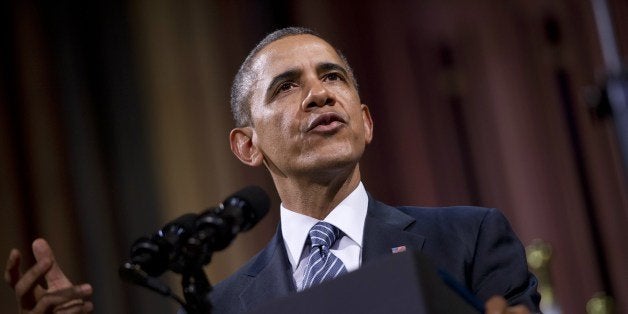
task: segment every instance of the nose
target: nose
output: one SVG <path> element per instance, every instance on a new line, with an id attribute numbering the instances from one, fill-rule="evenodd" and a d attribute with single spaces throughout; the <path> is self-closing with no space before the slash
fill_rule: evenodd
<path id="1" fill-rule="evenodd" d="M 302 102 L 302 106 L 303 110 L 309 110 L 313 109 L 317 107 L 322 107 L 328 105 L 332 105 L 334 101 L 333 96 L 329 90 L 317 79 L 311 86 L 307 95 Z"/>

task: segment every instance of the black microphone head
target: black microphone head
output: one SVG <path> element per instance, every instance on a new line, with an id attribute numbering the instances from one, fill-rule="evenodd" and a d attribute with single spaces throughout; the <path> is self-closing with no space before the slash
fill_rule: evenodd
<path id="1" fill-rule="evenodd" d="M 194 222 L 198 215 L 199 214 L 193 213 L 187 213 L 180 216 L 174 220 L 166 224 L 160 231 L 162 233 L 168 233 L 170 232 L 178 234 L 185 233 L 193 232 L 195 227 Z"/>
<path id="2" fill-rule="evenodd" d="M 193 213 L 189 213 L 183 215 L 168 223 L 154 235 L 150 237 L 142 237 L 135 241 L 131 248 L 131 261 L 141 267 L 141 269 L 151 276 L 158 276 L 162 274 L 170 268 L 175 268 L 180 256 L 180 248 L 191 234 L 195 231 L 195 221 L 198 215 Z"/>
<path id="3" fill-rule="evenodd" d="M 230 208 L 237 208 L 241 210 L 242 220 L 240 224 L 241 231 L 246 231 L 253 227 L 257 223 L 267 214 L 270 206 L 270 200 L 266 192 L 261 187 L 250 185 L 238 191 L 223 201 L 225 212 L 229 212 Z"/>

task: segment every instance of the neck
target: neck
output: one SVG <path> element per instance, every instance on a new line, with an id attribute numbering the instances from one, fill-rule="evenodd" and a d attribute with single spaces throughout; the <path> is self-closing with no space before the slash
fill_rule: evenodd
<path id="1" fill-rule="evenodd" d="M 352 169 L 344 173 L 337 174 L 328 178 L 314 178 L 310 177 L 302 178 L 289 178 L 277 176 L 273 176 L 274 181 L 283 205 L 290 210 L 321 220 L 325 218 L 329 213 L 357 187 L 360 181 L 360 175 L 359 166 L 357 165 Z"/>

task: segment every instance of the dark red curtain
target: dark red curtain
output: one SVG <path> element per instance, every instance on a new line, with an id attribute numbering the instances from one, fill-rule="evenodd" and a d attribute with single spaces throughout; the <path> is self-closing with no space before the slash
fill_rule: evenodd
<path id="1" fill-rule="evenodd" d="M 60 264 L 75 281 L 90 281 L 95 287 L 94 301 L 100 313 L 172 313 L 177 306 L 154 294 L 119 282 L 116 266 L 126 257 L 132 240 L 151 232 L 183 212 L 203 210 L 246 184 L 259 184 L 272 194 L 274 209 L 280 205 L 265 169 L 248 169 L 231 156 L 226 136 L 232 126 L 228 105 L 230 83 L 241 61 L 258 40 L 274 29 L 294 24 L 315 29 L 346 53 L 358 77 L 362 101 L 370 106 L 375 122 L 375 138 L 362 161 L 363 180 L 370 193 L 387 203 L 435 206 L 469 204 L 501 208 L 526 246 L 538 237 L 552 245 L 551 279 L 556 301 L 564 313 L 583 313 L 588 299 L 601 290 L 615 297 L 618 312 L 628 312 L 628 246 L 624 229 L 628 222 L 628 187 L 611 119 L 593 115 L 585 99 L 585 88 L 599 84 L 605 71 L 589 0 L 528 1 L 192 1 L 181 4 L 138 1 L 93 4 L 47 3 L 26 0 L 1 4 L 0 103 L 0 254 L 15 246 L 26 252 L 34 237 L 45 236 L 56 250 Z M 268 241 L 277 226 L 278 210 L 273 212 L 251 232 L 241 235 L 227 251 L 216 253 L 207 271 L 213 283 L 231 274 Z M 609 0 L 619 49 L 624 57 L 628 54 L 628 3 Z M 0 289 L 0 304 L 13 304 L 9 288 Z M 165 278 L 176 286 L 177 277 Z"/>

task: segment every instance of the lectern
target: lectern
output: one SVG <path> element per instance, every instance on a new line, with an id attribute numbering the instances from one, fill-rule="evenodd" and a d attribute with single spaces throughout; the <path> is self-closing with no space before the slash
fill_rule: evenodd
<path id="1" fill-rule="evenodd" d="M 381 313 L 390 314 L 394 313 L 435 314 L 446 313 L 475 314 L 480 313 L 466 301 L 453 289 L 445 283 L 429 260 L 418 252 L 403 252 L 389 256 L 373 262 L 353 272 L 298 293 L 272 301 L 250 313 L 285 313 L 314 314 Z"/>

